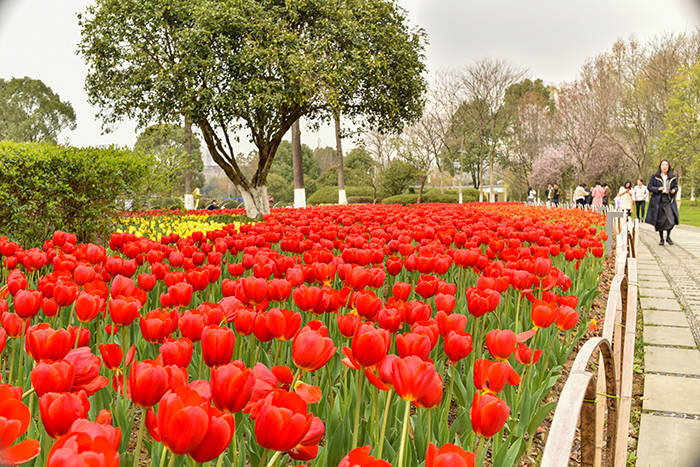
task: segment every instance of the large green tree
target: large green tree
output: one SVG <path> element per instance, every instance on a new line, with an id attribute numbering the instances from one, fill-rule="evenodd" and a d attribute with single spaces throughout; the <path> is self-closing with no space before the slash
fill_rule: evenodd
<path id="1" fill-rule="evenodd" d="M 269 211 L 266 182 L 274 157 L 283 136 L 297 119 L 303 116 L 311 122 L 328 115 L 329 103 L 338 102 L 351 118 L 380 127 L 395 128 L 420 114 L 420 103 L 424 87 L 423 34 L 410 28 L 403 13 L 394 0 L 164 0 L 98 0 L 79 18 L 82 37 L 79 47 L 89 66 L 86 87 L 91 102 L 100 108 L 100 115 L 107 123 L 134 117 L 144 126 L 155 121 L 172 121 L 178 113 L 188 116 L 200 130 L 212 156 L 242 194 L 248 215 L 254 217 Z M 234 145 L 238 130 L 244 130 L 258 151 L 257 166 L 251 177 L 246 176 L 237 160 Z"/>
<path id="2" fill-rule="evenodd" d="M 65 129 L 76 129 L 76 117 L 73 107 L 69 102 L 61 101 L 60 97 L 48 86 L 40 80 L 25 77 L 6 80 L 0 78 L 0 140 L 11 140 L 19 142 L 56 142 L 59 133 Z"/>
<path id="3" fill-rule="evenodd" d="M 681 182 L 687 184 L 689 191 L 693 192 L 700 184 L 700 63 L 689 69 L 683 70 L 679 75 L 672 88 L 671 95 L 667 104 L 667 109 L 664 119 L 665 128 L 658 142 L 656 150 L 660 158 L 669 159 L 674 167 L 679 170 L 682 177 Z"/>
<path id="4" fill-rule="evenodd" d="M 165 178 L 166 182 L 159 194 L 171 196 L 184 194 L 185 177 L 188 171 L 192 178 L 192 188 L 200 188 L 204 185 L 203 162 L 200 148 L 202 143 L 196 135 L 192 135 L 192 149 L 189 155 L 185 150 L 185 132 L 183 127 L 175 124 L 157 124 L 148 127 L 140 133 L 134 146 L 134 152 L 152 155 L 158 171 L 167 175 Z"/>

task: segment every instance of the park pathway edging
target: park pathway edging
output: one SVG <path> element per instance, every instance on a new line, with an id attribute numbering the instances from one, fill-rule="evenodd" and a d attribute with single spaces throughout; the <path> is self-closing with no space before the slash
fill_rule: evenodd
<path id="1" fill-rule="evenodd" d="M 700 461 L 700 230 L 680 225 L 672 231 L 674 246 L 658 246 L 658 236 L 651 226 L 643 225 L 639 228 L 638 267 L 639 299 L 644 324 L 644 393 L 636 465 L 640 467 L 695 467 Z"/>

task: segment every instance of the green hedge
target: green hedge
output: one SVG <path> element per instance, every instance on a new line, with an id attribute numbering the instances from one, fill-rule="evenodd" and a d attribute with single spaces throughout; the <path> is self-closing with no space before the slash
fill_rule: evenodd
<path id="1" fill-rule="evenodd" d="M 307 204 L 313 205 L 326 204 L 337 204 L 338 200 L 338 190 L 337 186 L 325 186 L 320 188 L 307 198 Z M 372 202 L 373 196 L 373 188 L 368 186 L 346 186 L 346 195 L 349 203 L 359 202 L 361 203 Z"/>
<path id="2" fill-rule="evenodd" d="M 110 228 L 115 210 L 123 207 L 123 199 L 134 199 L 148 182 L 149 170 L 153 162 L 149 157 L 139 156 L 127 150 L 115 148 L 77 148 L 44 143 L 18 143 L 0 140 L 0 234 L 19 242 L 26 247 L 39 245 L 51 236 L 54 230 L 63 230 L 76 233 L 81 241 L 98 241 L 104 239 Z"/>
<path id="3" fill-rule="evenodd" d="M 443 194 L 439 189 L 433 188 L 424 191 L 422 202 L 427 203 L 456 203 L 459 201 L 458 190 L 454 189 L 446 189 Z M 387 204 L 410 204 L 417 203 L 418 197 L 418 193 L 407 193 L 389 197 L 382 199 L 382 203 Z M 463 202 L 469 202 L 478 201 L 479 197 L 479 191 L 475 188 L 462 189 L 463 195 Z"/>

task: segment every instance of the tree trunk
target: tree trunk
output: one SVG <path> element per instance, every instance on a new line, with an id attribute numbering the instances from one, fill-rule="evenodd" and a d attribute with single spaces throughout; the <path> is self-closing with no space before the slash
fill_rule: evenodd
<path id="1" fill-rule="evenodd" d="M 193 208 L 192 203 L 193 203 L 192 194 L 192 178 L 190 168 L 190 160 L 192 152 L 192 122 L 189 116 L 185 115 L 184 124 L 184 147 L 187 159 L 187 164 L 184 170 L 184 185 L 185 207 L 189 209 Z"/>
<path id="2" fill-rule="evenodd" d="M 344 177 L 343 155 L 342 148 L 340 118 L 340 112 L 334 114 L 335 126 L 336 145 L 338 169 L 338 204 L 344 205 L 347 204 L 347 200 L 345 188 Z"/>
<path id="3" fill-rule="evenodd" d="M 306 202 L 304 182 L 302 153 L 300 127 L 300 121 L 296 120 L 292 126 L 292 155 L 293 165 L 294 187 L 294 208 L 302 208 L 306 207 Z"/>
<path id="4" fill-rule="evenodd" d="M 427 179 L 427 175 L 426 175 L 421 178 L 421 182 L 417 200 L 417 203 L 422 203 L 423 193 L 425 184 Z"/>
<path id="5" fill-rule="evenodd" d="M 258 218 L 265 214 L 270 214 L 270 205 L 266 185 L 255 187 L 246 188 L 241 185 L 234 185 L 241 194 L 246 212 L 247 216 L 252 219 Z"/>
<path id="6" fill-rule="evenodd" d="M 494 158 L 491 149 L 489 152 L 489 181 L 490 187 L 489 202 L 495 202 L 494 181 Z"/>

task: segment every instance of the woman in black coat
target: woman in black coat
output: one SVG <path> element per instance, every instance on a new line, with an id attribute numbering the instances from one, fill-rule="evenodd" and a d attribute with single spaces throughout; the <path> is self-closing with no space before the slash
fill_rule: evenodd
<path id="1" fill-rule="evenodd" d="M 659 235 L 660 239 L 659 245 L 664 245 L 664 241 L 663 232 L 666 231 L 666 241 L 669 245 L 673 245 L 670 235 L 672 228 L 679 223 L 679 216 L 675 198 L 678 190 L 677 178 L 673 172 L 669 162 L 666 160 L 662 160 L 656 173 L 651 176 L 649 182 L 648 187 L 651 197 L 645 222 L 654 226 Z"/>

